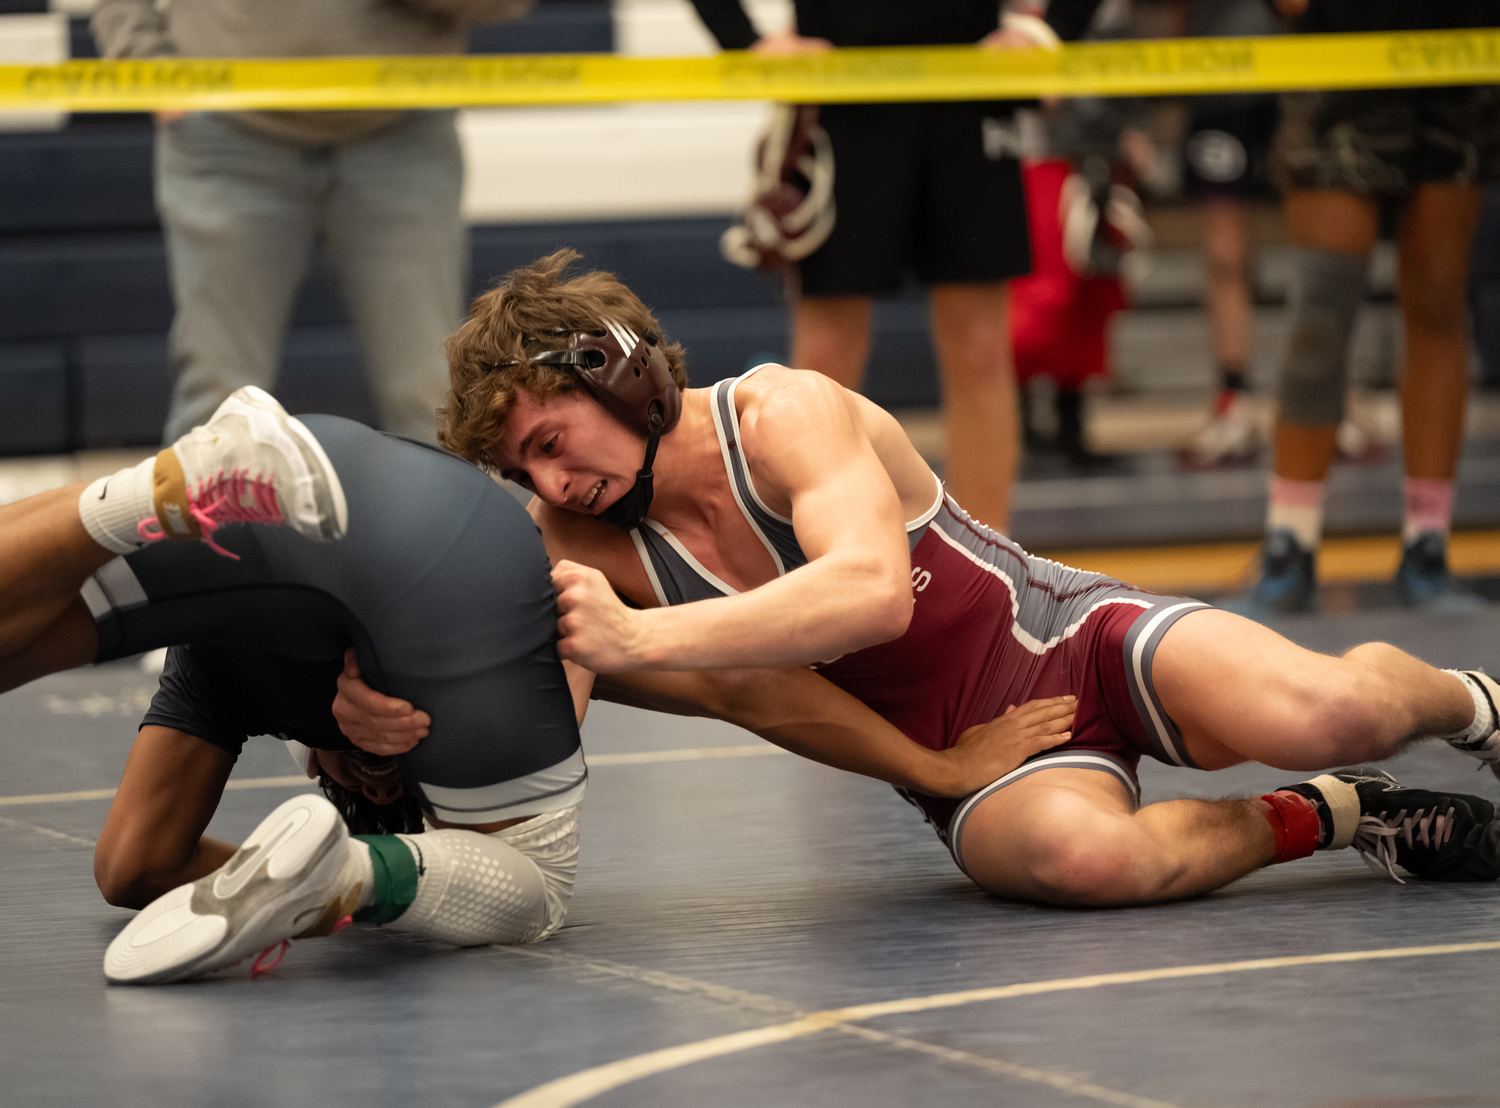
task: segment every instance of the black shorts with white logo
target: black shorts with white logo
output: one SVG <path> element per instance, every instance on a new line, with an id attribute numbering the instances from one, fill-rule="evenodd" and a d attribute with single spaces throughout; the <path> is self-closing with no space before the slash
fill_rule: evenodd
<path id="1" fill-rule="evenodd" d="M 1278 116 L 1278 99 L 1273 95 L 1202 96 L 1190 102 L 1190 122 L 1183 150 L 1185 192 L 1197 199 L 1226 199 L 1245 200 L 1271 193 L 1270 151 Z"/>
<path id="2" fill-rule="evenodd" d="M 1019 143 L 1010 105 L 999 103 L 921 103 L 821 105 L 818 120 L 830 136 L 834 157 L 835 228 L 827 241 L 799 265 L 801 293 L 808 296 L 873 295 L 896 291 L 909 271 L 924 284 L 998 281 L 1030 272 L 1030 254 L 1025 202 L 1018 159 Z"/>
<path id="3" fill-rule="evenodd" d="M 284 527 L 228 525 L 214 537 L 240 560 L 225 558 L 199 543 L 160 542 L 106 564 L 81 590 L 99 632 L 99 662 L 169 645 L 169 663 L 144 723 L 172 727 L 236 753 L 249 735 L 272 734 L 323 749 L 350 749 L 330 711 L 345 648 L 354 645 L 365 680 L 379 691 L 408 700 L 432 716 L 431 732 L 403 760 L 426 810 L 448 823 L 481 824 L 533 815 L 579 803 L 586 775 L 570 692 L 555 649 L 556 617 L 549 563 L 537 529 L 524 509 L 487 475 L 455 456 L 333 417 L 303 418 L 339 473 L 348 504 L 348 533 L 339 543 L 315 544 Z"/>

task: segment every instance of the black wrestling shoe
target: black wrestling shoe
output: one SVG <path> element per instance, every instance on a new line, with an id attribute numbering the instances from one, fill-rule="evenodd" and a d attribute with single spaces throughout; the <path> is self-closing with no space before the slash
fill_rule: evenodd
<path id="1" fill-rule="evenodd" d="M 1324 832 L 1319 849 L 1335 849 L 1352 844 L 1372 869 L 1403 883 L 1395 871 L 1396 864 L 1425 881 L 1493 881 L 1500 876 L 1500 823 L 1494 803 L 1478 796 L 1406 788 L 1389 773 L 1373 767 L 1354 767 L 1339 770 L 1284 789 L 1307 797 L 1317 808 Z"/>

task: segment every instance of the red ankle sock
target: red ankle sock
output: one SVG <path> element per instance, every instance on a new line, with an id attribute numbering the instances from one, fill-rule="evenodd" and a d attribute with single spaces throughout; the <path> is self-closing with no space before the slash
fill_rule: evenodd
<path id="1" fill-rule="evenodd" d="M 1276 854 L 1271 864 L 1285 862 L 1309 856 L 1317 849 L 1321 835 L 1321 822 L 1316 808 L 1310 800 L 1296 793 L 1281 791 L 1257 797 L 1276 838 Z"/>

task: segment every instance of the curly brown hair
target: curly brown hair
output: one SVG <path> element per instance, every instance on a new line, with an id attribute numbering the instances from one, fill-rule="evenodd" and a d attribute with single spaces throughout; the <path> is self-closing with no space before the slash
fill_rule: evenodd
<path id="1" fill-rule="evenodd" d="M 571 249 L 563 249 L 510 272 L 495 288 L 476 299 L 464 324 L 445 344 L 450 368 L 450 392 L 439 414 L 441 443 L 461 456 L 484 466 L 494 466 L 490 451 L 502 436 L 519 388 L 543 401 L 578 388 L 580 379 L 570 368 L 531 362 L 536 353 L 565 348 L 567 333 L 597 329 L 602 318 L 621 323 L 643 336 L 661 336 L 660 324 L 642 301 L 611 273 L 594 270 L 566 279 L 566 269 L 581 256 Z M 683 348 L 662 339 L 659 344 L 678 387 L 687 387 Z"/>

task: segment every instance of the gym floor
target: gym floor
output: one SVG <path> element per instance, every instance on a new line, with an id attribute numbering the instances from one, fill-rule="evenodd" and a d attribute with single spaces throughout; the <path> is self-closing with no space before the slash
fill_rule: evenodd
<path id="1" fill-rule="evenodd" d="M 328 939 L 295 943 L 279 967 L 254 980 L 245 964 L 198 983 L 139 989 L 106 987 L 100 969 L 103 950 L 131 914 L 104 904 L 91 879 L 91 852 L 153 679 L 130 662 L 57 675 L 0 697 L 0 755 L 8 772 L 0 804 L 0 1043 L 6 1104 L 401 1106 L 717 1105 L 1108 1104 L 1131 1106 L 1472 1106 L 1500 1104 L 1489 1069 L 1500 971 L 1500 887 L 1390 882 L 1348 851 L 1265 870 L 1202 900 L 1136 910 L 1066 911 L 999 902 L 970 885 L 914 810 L 883 785 L 785 755 L 726 724 L 665 718 L 596 703 L 584 731 L 592 768 L 577 892 L 566 928 L 537 947 L 452 950 L 360 924 Z M 1495 664 L 1500 638 L 1493 615 L 1433 618 L 1385 608 L 1283 620 L 1278 629 L 1316 650 L 1385 638 L 1441 666 Z M 300 783 L 275 739 L 249 744 L 209 834 L 236 841 Z M 1260 793 L 1298 777 L 1253 766 L 1207 775 L 1143 762 L 1145 798 Z M 1448 749 L 1420 746 L 1390 765 L 1407 782 L 1469 790 L 1500 800 L 1500 783 Z"/>

